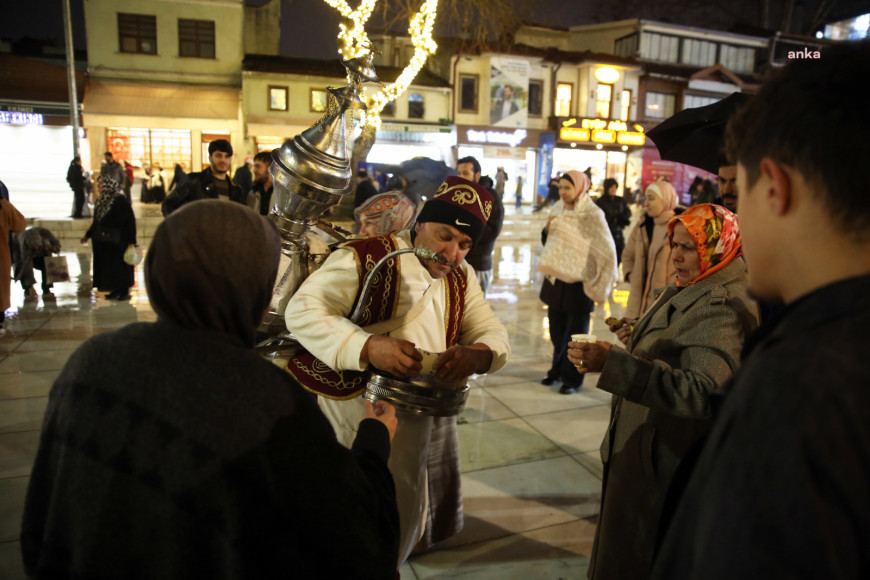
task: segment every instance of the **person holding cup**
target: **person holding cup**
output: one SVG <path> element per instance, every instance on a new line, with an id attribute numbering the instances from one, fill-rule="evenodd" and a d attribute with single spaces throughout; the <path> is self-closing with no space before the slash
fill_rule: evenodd
<path id="1" fill-rule="evenodd" d="M 668 489 L 683 459 L 712 426 L 711 400 L 737 368 L 744 339 L 757 325 L 757 308 L 747 295 L 748 277 L 742 254 L 737 215 L 718 205 L 700 204 L 673 218 L 668 222 L 668 236 L 676 283 L 668 286 L 632 328 L 610 326 L 627 348 L 614 348 L 610 343 L 570 341 L 567 356 L 580 373 L 601 372 L 597 387 L 613 394 L 610 426 L 600 449 L 604 471 L 600 519 L 590 564 L 590 579 L 641 578 L 649 576 L 662 519 L 668 517 L 665 506 Z"/>

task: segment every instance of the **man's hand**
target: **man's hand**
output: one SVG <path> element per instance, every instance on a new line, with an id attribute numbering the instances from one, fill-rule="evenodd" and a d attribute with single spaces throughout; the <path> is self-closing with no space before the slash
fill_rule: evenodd
<path id="1" fill-rule="evenodd" d="M 405 377 L 417 375 L 422 369 L 421 363 L 423 356 L 415 347 L 414 343 L 405 340 L 379 335 L 372 335 L 367 340 L 360 355 L 361 361 L 364 365 L 369 363 L 376 368 L 382 370 L 399 377 Z"/>
<path id="2" fill-rule="evenodd" d="M 631 336 L 633 329 L 633 320 L 623 317 L 619 322 L 619 324 L 610 324 L 609 329 L 616 333 L 617 338 L 625 345 L 626 345 Z"/>
<path id="3" fill-rule="evenodd" d="M 482 343 L 468 346 L 453 346 L 440 355 L 433 365 L 433 370 L 438 379 L 453 382 L 462 380 L 475 373 L 486 373 L 492 364 L 493 354 L 490 348 Z"/>
<path id="4" fill-rule="evenodd" d="M 373 418 L 383 423 L 388 430 L 391 443 L 397 427 L 397 421 L 395 408 L 390 404 L 384 401 L 377 401 L 375 406 L 367 400 L 363 400 L 364 412 L 364 418 Z"/>

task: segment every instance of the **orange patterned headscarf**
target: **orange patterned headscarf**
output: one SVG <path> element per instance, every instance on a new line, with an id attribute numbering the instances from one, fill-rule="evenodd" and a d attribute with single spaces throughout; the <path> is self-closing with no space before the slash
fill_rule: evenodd
<path id="1" fill-rule="evenodd" d="M 697 282 L 722 269 L 734 259 L 742 255 L 742 246 L 736 214 L 719 205 L 705 203 L 691 207 L 681 214 L 673 217 L 668 223 L 669 241 L 672 241 L 674 227 L 679 222 L 685 226 L 693 240 L 699 257 L 701 274 L 694 280 L 684 285 L 677 283 L 678 286 L 686 286 Z"/>

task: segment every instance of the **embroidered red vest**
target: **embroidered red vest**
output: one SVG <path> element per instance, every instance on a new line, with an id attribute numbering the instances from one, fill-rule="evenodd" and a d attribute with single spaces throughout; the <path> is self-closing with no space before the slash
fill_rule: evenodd
<path id="1" fill-rule="evenodd" d="M 311 392 L 328 398 L 344 400 L 359 396 L 366 386 L 367 372 L 333 369 L 306 350 L 302 349 L 288 361 L 286 371 L 305 388 Z M 396 314 L 400 282 L 399 256 L 392 257 L 372 280 L 372 291 L 362 309 L 358 326 L 363 327 L 390 319 Z M 345 243 L 341 247 L 353 251 L 357 263 L 358 285 L 354 306 L 360 299 L 364 280 L 367 275 L 384 256 L 398 248 L 398 241 L 390 234 Z M 447 291 L 444 326 L 447 347 L 455 345 L 459 337 L 464 312 L 467 283 L 465 273 L 460 267 L 450 272 L 445 279 Z"/>

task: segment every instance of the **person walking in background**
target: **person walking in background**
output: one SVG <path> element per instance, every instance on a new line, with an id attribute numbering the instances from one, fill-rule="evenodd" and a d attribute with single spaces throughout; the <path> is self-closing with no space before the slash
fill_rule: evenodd
<path id="1" fill-rule="evenodd" d="M 597 388 L 613 394 L 609 426 L 600 449 L 604 468 L 601 508 L 589 569 L 590 580 L 617 580 L 649 578 L 662 519 L 670 519 L 668 490 L 682 463 L 709 431 L 713 414 L 711 401 L 739 366 L 741 348 L 747 335 L 758 326 L 757 308 L 748 295 L 748 272 L 743 260 L 737 217 L 725 208 L 702 203 L 671 219 L 667 226 L 672 261 L 677 274 L 675 285 L 670 285 L 631 330 L 627 318 L 611 328 L 627 348 L 614 348 L 609 342 L 569 343 L 568 358 L 580 373 L 601 372 Z"/>
<path id="2" fill-rule="evenodd" d="M 519 211 L 522 207 L 523 191 L 523 180 L 522 176 L 518 176 L 517 181 L 515 195 L 516 204 L 515 208 Z"/>
<path id="3" fill-rule="evenodd" d="M 631 211 L 623 197 L 616 195 L 618 188 L 618 182 L 612 178 L 608 178 L 603 182 L 604 192 L 596 201 L 596 205 L 603 210 L 616 248 L 617 266 L 620 264 L 625 246 L 625 241 L 623 229 L 631 223 Z"/>
<path id="4" fill-rule="evenodd" d="M 253 177 L 252 170 L 253 162 L 251 158 L 245 158 L 243 165 L 237 168 L 233 176 L 235 183 L 240 187 L 242 192 L 247 193 L 251 188 L 253 184 Z"/>
<path id="5" fill-rule="evenodd" d="M 310 395 L 286 373 L 254 352 L 255 332 L 269 304 L 279 265 L 281 238 L 275 226 L 244 206 L 209 200 L 190 204 L 169 216 L 157 228 L 144 263 L 146 288 L 158 321 L 136 323 L 92 337 L 71 355 L 52 387 L 26 497 L 20 537 L 25 573 L 32 578 L 220 579 L 314 578 L 379 580 L 396 578 L 398 523 L 395 489 L 387 464 L 397 423 L 393 407 L 384 402 L 361 404 L 365 417 L 356 423 L 352 449 L 342 446 Z"/>
<path id="6" fill-rule="evenodd" d="M 38 297 L 33 287 L 36 283 L 34 269 L 41 271 L 41 287 L 44 299 L 53 297 L 51 290 L 53 284 L 48 282 L 44 258 L 60 253 L 61 243 L 48 229 L 40 227 L 31 227 L 16 236 L 12 254 L 15 262 L 14 279 L 20 282 L 25 294 L 25 301 L 35 301 Z"/>
<path id="7" fill-rule="evenodd" d="M 11 274 L 12 266 L 10 242 L 11 234 L 23 232 L 26 227 L 26 222 L 24 216 L 6 199 L 0 197 L 0 337 L 6 333 L 4 326 L 5 318 L 5 312 L 10 306 L 11 283 L 12 279 Z"/>
<path id="8" fill-rule="evenodd" d="M 85 203 L 85 178 L 80 156 L 75 156 L 69 166 L 66 179 L 70 187 L 74 194 L 74 201 L 72 217 L 76 219 L 83 217 L 82 210 Z"/>
<path id="9" fill-rule="evenodd" d="M 495 178 L 495 185 L 494 189 L 498 197 L 503 200 L 505 189 L 505 184 L 508 179 L 508 175 L 502 166 L 498 166 Z"/>
<path id="10" fill-rule="evenodd" d="M 173 177 L 168 188 L 167 195 L 173 192 L 175 188 L 181 185 L 186 182 L 188 177 L 180 163 L 176 163 L 174 168 Z"/>
<path id="11" fill-rule="evenodd" d="M 670 256 L 667 225 L 670 219 L 676 214 L 677 204 L 677 194 L 670 182 L 658 181 L 650 184 L 646 190 L 645 213 L 630 234 L 623 257 L 623 268 L 625 279 L 630 285 L 630 293 L 624 316 L 630 320 L 639 317 L 657 297 L 659 291 L 674 281 L 675 271 Z"/>
<path id="12" fill-rule="evenodd" d="M 465 259 L 467 263 L 473 267 L 485 298 L 492 278 L 492 256 L 496 239 L 501 231 L 504 219 L 504 207 L 500 196 L 493 190 L 491 178 L 481 175 L 481 167 L 479 162 L 476 158 L 470 156 L 460 159 L 457 163 L 457 175 L 480 185 L 489 191 L 493 198 L 492 212 L 488 219 L 481 238 L 468 253 Z"/>
<path id="13" fill-rule="evenodd" d="M 134 284 L 134 267 L 125 263 L 124 254 L 129 244 L 136 244 L 136 220 L 132 208 L 121 191 L 118 183 L 112 177 L 103 177 L 102 182 L 102 191 L 96 203 L 92 225 L 80 240 L 84 246 L 90 238 L 93 242 L 93 285 L 98 291 L 109 292 L 106 299 L 130 300 L 130 289 Z"/>
<path id="14" fill-rule="evenodd" d="M 209 159 L 209 165 L 201 172 L 189 175 L 187 180 L 182 185 L 177 185 L 171 194 L 167 196 L 162 205 L 162 212 L 166 217 L 173 211 L 186 203 L 202 199 L 218 199 L 245 204 L 247 196 L 247 191 L 243 192 L 240 186 L 235 183 L 228 174 L 233 154 L 233 148 L 229 141 L 222 139 L 210 142 L 208 147 Z"/>
<path id="15" fill-rule="evenodd" d="M 254 181 L 253 185 L 247 195 L 247 205 L 262 215 L 268 215 L 274 205 L 273 192 L 274 187 L 270 170 L 272 162 L 271 152 L 260 152 L 255 155 L 253 165 Z"/>
<path id="16" fill-rule="evenodd" d="M 539 269 L 546 274 L 540 292 L 540 300 L 548 306 L 547 315 L 553 351 L 551 366 L 541 384 L 548 386 L 563 382 L 558 392 L 566 395 L 575 393 L 582 387 L 583 377 L 567 358 L 567 348 L 572 334 L 588 333 L 590 320 L 596 299 L 601 303 L 606 300 L 617 277 L 615 248 L 602 210 L 595 205 L 588 193 L 590 182 L 583 172 L 572 170 L 563 173 L 559 181 L 559 194 L 561 198 L 553 207 L 542 235 L 544 245 L 550 244 L 555 258 L 544 267 L 543 259 Z M 585 281 L 566 282 L 560 279 L 561 272 L 569 270 L 572 264 L 586 263 L 584 270 Z M 585 242 L 582 247 L 571 238 L 579 234 Z"/>

